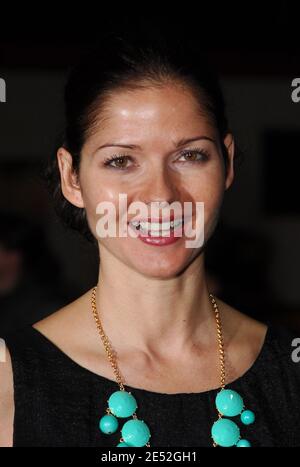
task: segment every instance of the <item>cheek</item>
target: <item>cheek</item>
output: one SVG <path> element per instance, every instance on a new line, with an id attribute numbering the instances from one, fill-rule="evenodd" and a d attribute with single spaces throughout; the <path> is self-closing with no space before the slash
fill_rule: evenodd
<path id="1" fill-rule="evenodd" d="M 211 213 L 215 210 L 217 210 L 222 202 L 223 197 L 225 188 L 225 182 L 223 169 L 218 165 L 207 169 L 198 174 L 198 176 L 193 178 L 189 180 L 188 191 L 193 200 L 199 202 L 203 202 L 205 211 L 207 214 Z"/>
<path id="2" fill-rule="evenodd" d="M 82 194 L 86 209 L 92 210 L 93 208 L 94 212 L 98 203 L 103 202 L 110 202 L 117 206 L 118 205 L 119 193 L 122 193 L 122 187 L 119 181 L 115 178 L 110 176 L 103 171 L 97 171 L 97 167 L 90 166 L 89 170 L 83 171 L 80 176 L 80 181 L 82 190 Z"/>
<path id="3" fill-rule="evenodd" d="M 117 218 L 118 220 L 119 199 L 119 195 L 122 190 L 120 190 L 120 186 L 110 182 L 102 177 L 97 176 L 97 174 L 90 173 L 82 175 L 80 181 L 81 181 L 82 195 L 86 212 L 89 225 L 94 235 L 97 236 L 96 231 L 96 227 L 97 223 L 102 216 L 110 219 L 112 225 L 115 219 L 114 211 L 112 208 L 114 205 Z M 96 211 L 99 207 L 100 202 L 103 206 L 101 213 Z"/>
<path id="4" fill-rule="evenodd" d="M 193 203 L 199 202 L 203 202 L 204 219 L 198 217 L 199 224 L 199 228 L 204 227 L 204 241 L 206 242 L 212 234 L 218 222 L 220 210 L 222 205 L 225 188 L 224 174 L 221 167 L 217 166 L 217 167 L 201 172 L 196 179 L 190 180 L 189 189 L 189 194 L 193 201 Z M 193 225 L 196 229 L 196 219 L 194 219 Z"/>

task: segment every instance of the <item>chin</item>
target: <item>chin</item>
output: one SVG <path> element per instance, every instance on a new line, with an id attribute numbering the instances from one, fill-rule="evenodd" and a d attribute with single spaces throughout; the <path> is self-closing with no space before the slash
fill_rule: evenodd
<path id="1" fill-rule="evenodd" d="M 189 257 L 188 259 L 185 255 L 179 255 L 170 257 L 158 258 L 160 257 L 144 258 L 139 258 L 139 261 L 130 260 L 131 266 L 140 274 L 149 278 L 158 279 L 170 279 L 180 275 L 183 271 L 191 262 L 194 258 Z"/>

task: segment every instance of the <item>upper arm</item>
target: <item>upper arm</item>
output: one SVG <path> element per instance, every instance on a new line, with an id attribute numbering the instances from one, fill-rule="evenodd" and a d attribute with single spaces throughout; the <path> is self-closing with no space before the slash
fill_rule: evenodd
<path id="1" fill-rule="evenodd" d="M 14 398 L 13 375 L 11 360 L 9 352 L 5 346 L 4 359 L 0 361 L 0 424 L 1 428 L 0 433 L 0 447 L 13 447 L 13 431 L 14 409 Z"/>

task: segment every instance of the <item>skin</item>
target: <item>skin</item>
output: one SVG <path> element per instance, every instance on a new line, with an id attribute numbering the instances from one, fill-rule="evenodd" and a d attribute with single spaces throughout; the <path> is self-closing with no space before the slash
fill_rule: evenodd
<path id="1" fill-rule="evenodd" d="M 231 134 L 226 135 L 224 142 L 228 150 L 228 172 L 225 172 L 217 131 L 188 89 L 174 84 L 166 84 L 164 88 L 147 88 L 128 92 L 124 90 L 117 92 L 108 100 L 103 121 L 96 126 L 84 144 L 79 177 L 72 169 L 72 155 L 62 147 L 57 154 L 64 196 L 74 205 L 86 209 L 89 225 L 95 236 L 98 217 L 95 213 L 96 205 L 102 200 L 112 201 L 117 208 L 119 193 L 127 193 L 129 206 L 132 201 L 179 201 L 182 205 L 186 201 L 204 201 L 204 222 L 205 244 L 212 234 L 217 222 L 225 191 L 231 186 L 234 178 L 234 142 Z M 101 260 L 96 300 L 103 327 L 117 354 L 119 367 L 127 385 L 156 392 L 174 393 L 179 392 L 199 392 L 220 387 L 215 321 L 209 297 L 204 264 L 204 248 L 186 248 L 184 238 L 173 244 L 163 247 L 155 247 L 130 237 L 98 239 Z M 110 379 L 115 379 L 93 320 L 90 302 L 91 290 L 78 299 L 33 326 L 42 333 L 78 364 Z M 251 367 L 262 347 L 266 331 L 266 325 L 252 319 L 217 298 L 221 315 L 226 353 L 227 383 L 239 377 Z M 9 361 L 0 368 L 7 383 L 4 387 L 6 401 L 3 411 L 2 419 L 7 429 L 0 436 L 0 444 L 12 445 L 13 411 L 11 367 Z M 126 170 L 115 169 L 104 166 L 104 159 L 116 153 L 129 154 L 133 160 L 123 160 L 122 165 L 130 168 Z M 181 150 L 199 148 L 208 151 L 209 159 L 194 163 L 180 155 Z M 191 138 L 199 135 L 209 137 L 212 141 L 201 139 L 175 149 L 174 143 L 183 138 Z M 140 145 L 140 150 L 112 147 L 96 150 L 107 142 Z"/>

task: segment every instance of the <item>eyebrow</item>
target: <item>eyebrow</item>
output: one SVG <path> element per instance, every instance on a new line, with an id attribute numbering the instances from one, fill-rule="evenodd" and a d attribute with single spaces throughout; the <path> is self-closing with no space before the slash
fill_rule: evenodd
<path id="1" fill-rule="evenodd" d="M 188 143 L 189 143 L 200 140 L 207 140 L 216 143 L 214 139 L 207 136 L 201 135 L 202 136 L 197 136 L 190 138 L 183 138 L 179 140 L 175 143 L 175 148 L 178 148 Z M 106 147 L 119 147 L 131 149 L 137 149 L 141 150 L 141 146 L 132 144 L 112 143 L 106 143 L 97 148 L 95 152 Z"/>

